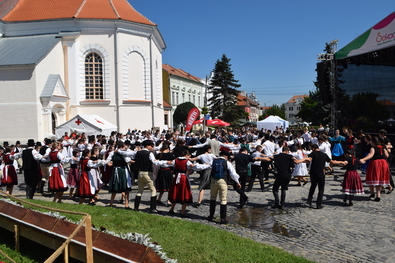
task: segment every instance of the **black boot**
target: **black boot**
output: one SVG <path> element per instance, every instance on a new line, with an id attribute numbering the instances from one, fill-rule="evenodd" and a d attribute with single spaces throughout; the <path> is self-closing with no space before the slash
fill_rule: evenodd
<path id="1" fill-rule="evenodd" d="M 26 188 L 26 199 L 30 199 L 30 195 L 32 194 L 30 194 L 31 188 L 31 186 L 27 185 Z"/>
<path id="2" fill-rule="evenodd" d="M 349 197 L 349 204 L 347 205 L 352 206 L 353 206 L 353 202 L 352 201 L 353 197 L 351 194 Z"/>
<path id="3" fill-rule="evenodd" d="M 248 200 L 248 196 L 244 195 L 245 196 L 240 196 L 240 204 L 238 208 L 242 209 L 247 202 Z"/>
<path id="4" fill-rule="evenodd" d="M 40 183 L 40 184 L 39 188 L 38 193 L 42 193 L 45 191 L 43 190 L 45 185 L 45 181 L 42 180 Z"/>
<path id="5" fill-rule="evenodd" d="M 135 211 L 139 211 L 139 207 L 141 200 L 141 196 L 136 196 L 135 199 L 134 205 L 134 209 Z"/>
<path id="6" fill-rule="evenodd" d="M 278 191 L 273 191 L 273 196 L 274 194 L 275 201 L 274 205 L 270 206 L 273 208 L 280 208 L 280 209 L 282 208 L 279 202 L 279 198 Z"/>
<path id="7" fill-rule="evenodd" d="M 227 205 L 220 205 L 220 215 L 221 221 L 220 219 L 220 224 L 226 224 L 229 222 L 226 220 L 227 210 Z"/>
<path id="8" fill-rule="evenodd" d="M 281 192 L 281 197 L 280 206 L 283 207 L 284 207 L 286 196 L 286 192 L 287 191 L 283 190 Z"/>
<path id="9" fill-rule="evenodd" d="M 161 212 L 157 210 L 156 211 L 157 197 L 155 196 L 151 196 L 150 203 L 150 213 L 156 213 L 160 214 Z"/>
<path id="10" fill-rule="evenodd" d="M 208 221 L 212 221 L 213 220 L 216 206 L 216 200 L 210 200 L 210 214 L 208 218 L 207 219 Z"/>

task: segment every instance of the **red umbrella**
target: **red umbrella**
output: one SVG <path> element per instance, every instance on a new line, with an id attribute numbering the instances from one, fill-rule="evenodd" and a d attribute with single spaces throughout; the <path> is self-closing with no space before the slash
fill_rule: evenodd
<path id="1" fill-rule="evenodd" d="M 213 120 L 212 121 L 211 127 L 212 126 L 230 126 L 230 123 L 228 123 L 219 119 L 215 119 Z"/>
<path id="2" fill-rule="evenodd" d="M 203 124 L 204 118 L 197 120 L 193 123 L 193 125 L 202 124 Z M 216 126 L 212 124 L 213 122 L 213 120 L 207 120 L 206 123 L 207 126 Z"/>

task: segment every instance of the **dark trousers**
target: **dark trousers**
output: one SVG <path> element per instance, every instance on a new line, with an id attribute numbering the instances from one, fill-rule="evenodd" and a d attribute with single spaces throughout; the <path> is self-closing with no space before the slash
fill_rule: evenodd
<path id="1" fill-rule="evenodd" d="M 286 192 L 287 189 L 288 191 L 288 187 L 290 180 L 290 178 L 283 178 L 278 176 L 275 180 L 274 185 L 273 183 L 272 191 L 275 199 L 275 203 L 276 205 L 281 204 L 281 206 L 283 206 L 285 202 Z M 281 203 L 279 199 L 278 193 L 280 186 L 281 188 Z"/>
<path id="2" fill-rule="evenodd" d="M 32 171 L 27 169 L 25 170 L 24 171 L 24 177 L 26 185 L 26 198 L 29 199 L 33 199 L 34 195 L 36 191 L 37 186 L 40 180 L 37 171 Z"/>
<path id="3" fill-rule="evenodd" d="M 236 192 L 240 195 L 240 203 L 242 204 L 244 199 L 245 200 L 249 198 L 247 196 L 245 193 L 245 188 L 248 177 L 248 171 L 246 170 L 242 171 L 237 171 L 240 177 L 239 176 L 239 181 L 241 185 L 241 187 L 239 190 L 234 182 L 233 187 Z"/>
<path id="4" fill-rule="evenodd" d="M 259 180 L 261 189 L 262 191 L 264 188 L 264 174 L 263 174 L 261 166 L 257 165 L 251 165 L 251 176 L 249 181 L 248 190 L 249 192 L 252 188 L 257 175 Z"/>
<path id="5" fill-rule="evenodd" d="M 308 197 L 308 201 L 311 202 L 316 188 L 318 184 L 318 190 L 317 203 L 316 201 L 317 207 L 322 205 L 322 201 L 324 192 L 325 182 L 325 177 L 324 175 L 314 176 L 314 175 L 310 177 L 311 183 L 311 184 Z"/>

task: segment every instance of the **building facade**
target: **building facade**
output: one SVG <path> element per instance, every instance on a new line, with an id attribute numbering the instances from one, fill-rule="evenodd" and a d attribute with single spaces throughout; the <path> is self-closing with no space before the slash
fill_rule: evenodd
<path id="1" fill-rule="evenodd" d="M 163 64 L 163 91 L 164 101 L 172 106 L 171 112 L 168 116 L 168 123 L 170 124 L 169 128 L 179 124 L 173 123 L 172 116 L 178 105 L 186 102 L 190 102 L 200 109 L 204 106 L 204 101 L 205 95 L 204 84 L 201 79 L 190 74 L 181 69 L 179 69 L 167 64 Z"/>
<path id="2" fill-rule="evenodd" d="M 53 0 L 2 0 L 0 7 L 0 86 L 2 93 L 0 100 L 0 110 L 4 113 L 3 124 L 0 129 L 3 139 L 8 141 L 33 139 L 42 139 L 53 135 L 55 127 L 67 121 L 78 114 L 91 115 L 98 115 L 117 126 L 119 131 L 125 131 L 129 128 L 144 129 L 164 126 L 164 110 L 162 88 L 162 53 L 166 46 L 156 24 L 139 13 L 125 0 L 114 1 L 80 0 L 71 1 Z"/>
<path id="3" fill-rule="evenodd" d="M 300 111 L 301 107 L 301 103 L 304 99 L 304 98 L 308 96 L 309 95 L 295 95 L 286 103 L 285 104 L 285 113 L 286 121 L 287 119 L 292 126 L 298 122 L 303 121 L 295 116 Z"/>

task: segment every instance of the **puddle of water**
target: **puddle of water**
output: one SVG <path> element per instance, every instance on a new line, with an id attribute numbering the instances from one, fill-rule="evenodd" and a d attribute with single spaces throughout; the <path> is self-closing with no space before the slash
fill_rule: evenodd
<path id="1" fill-rule="evenodd" d="M 236 224 L 247 228 L 264 230 L 267 231 L 283 235 L 289 237 L 298 237 L 302 235 L 298 232 L 293 230 L 289 230 L 282 226 L 274 220 L 273 216 L 274 212 L 267 209 L 261 208 L 251 207 L 247 207 L 240 210 L 237 213 L 230 216 L 228 218 L 229 223 Z"/>

